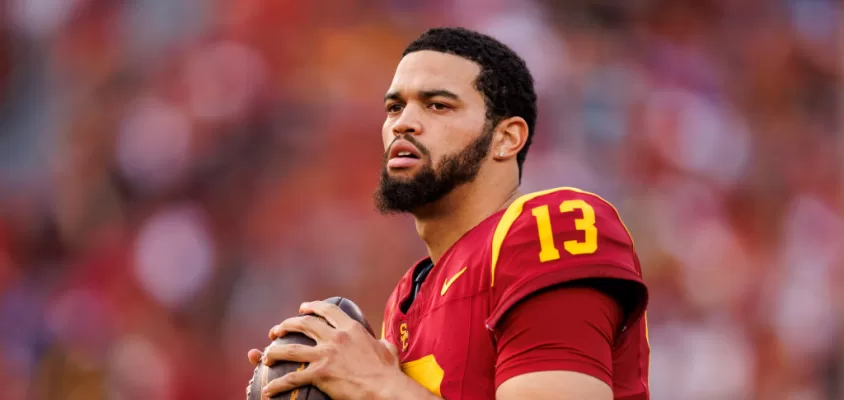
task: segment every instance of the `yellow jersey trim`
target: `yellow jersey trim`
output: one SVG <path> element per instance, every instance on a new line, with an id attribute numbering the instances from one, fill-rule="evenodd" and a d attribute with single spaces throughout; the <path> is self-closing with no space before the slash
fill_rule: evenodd
<path id="1" fill-rule="evenodd" d="M 411 361 L 401 364 L 401 370 L 409 377 L 427 389 L 436 396 L 441 397 L 441 385 L 444 378 L 444 371 L 437 361 L 433 354 L 429 354 L 419 359 Z"/>

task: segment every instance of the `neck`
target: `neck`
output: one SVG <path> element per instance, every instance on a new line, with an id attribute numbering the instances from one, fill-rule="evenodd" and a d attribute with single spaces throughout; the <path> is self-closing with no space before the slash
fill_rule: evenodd
<path id="1" fill-rule="evenodd" d="M 517 184 L 505 184 L 478 176 L 474 182 L 460 186 L 438 202 L 414 213 L 418 235 L 425 242 L 432 261 L 436 264 L 444 253 L 462 236 L 491 215 L 507 207 L 518 195 Z M 483 187 L 478 187 L 480 182 L 496 182 Z"/>

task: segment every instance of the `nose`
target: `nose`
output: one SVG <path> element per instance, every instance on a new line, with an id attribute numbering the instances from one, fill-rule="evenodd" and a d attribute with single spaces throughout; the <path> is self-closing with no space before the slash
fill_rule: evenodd
<path id="1" fill-rule="evenodd" d="M 395 121 L 392 127 L 392 132 L 394 136 L 409 135 L 418 135 L 422 133 L 422 125 L 419 119 L 411 109 L 411 107 L 407 107 Z"/>

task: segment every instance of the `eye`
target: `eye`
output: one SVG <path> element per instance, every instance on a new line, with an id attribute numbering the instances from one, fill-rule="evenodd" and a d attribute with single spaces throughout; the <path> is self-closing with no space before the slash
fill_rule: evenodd
<path id="1" fill-rule="evenodd" d="M 432 103 L 428 106 L 431 108 L 435 110 L 436 111 L 444 111 L 449 109 L 451 108 L 447 105 L 442 103 Z"/>
<path id="2" fill-rule="evenodd" d="M 385 109 L 388 114 L 394 114 L 399 112 L 403 109 L 403 105 L 402 105 L 398 103 L 391 103 L 386 106 Z"/>

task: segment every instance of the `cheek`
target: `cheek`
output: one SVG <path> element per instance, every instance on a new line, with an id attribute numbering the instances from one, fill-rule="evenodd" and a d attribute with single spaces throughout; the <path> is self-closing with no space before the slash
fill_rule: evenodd
<path id="1" fill-rule="evenodd" d="M 434 161 L 438 162 L 442 159 L 448 156 L 453 156 L 458 154 L 477 137 L 477 132 L 469 124 L 451 123 L 446 123 L 436 130 L 437 134 L 433 141 L 431 150 Z"/>
<path id="2" fill-rule="evenodd" d="M 461 151 L 453 141 L 446 139 L 428 145 L 429 155 L 429 162 L 436 168 L 442 163 L 444 159 L 454 156 Z"/>

